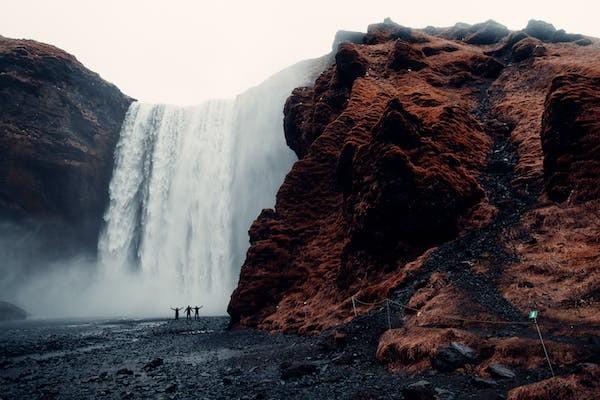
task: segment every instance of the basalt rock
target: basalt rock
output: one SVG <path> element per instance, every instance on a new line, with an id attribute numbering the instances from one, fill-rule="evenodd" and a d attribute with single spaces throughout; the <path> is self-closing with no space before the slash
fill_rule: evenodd
<path id="1" fill-rule="evenodd" d="M 115 87 L 87 69 L 72 56 L 52 46 L 28 40 L 16 40 L 0 37 L 0 217 L 20 220 L 53 220 L 72 228 L 73 236 L 91 247 L 95 246 L 103 212 L 108 198 L 108 185 L 112 171 L 113 152 L 121 125 L 131 100 Z"/>
<path id="2" fill-rule="evenodd" d="M 526 38 L 516 43 L 512 48 L 512 52 L 511 56 L 514 61 L 519 62 L 532 57 L 539 57 L 544 56 L 547 52 L 547 50 L 541 41 L 534 39 L 530 38 Z"/>
<path id="3" fill-rule="evenodd" d="M 566 33 L 563 29 L 557 30 L 552 24 L 538 20 L 530 20 L 524 31 L 529 35 L 545 42 L 552 42 L 556 43 L 561 42 L 571 42 L 582 39 L 582 35 Z"/>

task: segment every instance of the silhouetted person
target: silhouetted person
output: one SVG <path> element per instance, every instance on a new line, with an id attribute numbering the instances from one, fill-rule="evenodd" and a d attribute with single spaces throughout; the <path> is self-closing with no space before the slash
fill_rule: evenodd
<path id="1" fill-rule="evenodd" d="M 179 311 L 183 309 L 183 307 L 181 308 L 171 308 L 174 312 L 175 310 L 175 320 L 178 320 L 179 318 Z"/>
<path id="2" fill-rule="evenodd" d="M 197 307 L 199 306 L 195 306 L 194 309 L 195 313 L 194 315 L 194 319 L 199 319 L 199 310 L 204 306 Z"/>
<path id="3" fill-rule="evenodd" d="M 191 313 L 192 309 L 191 306 L 188 305 L 185 309 L 186 315 L 186 319 L 191 319 Z"/>

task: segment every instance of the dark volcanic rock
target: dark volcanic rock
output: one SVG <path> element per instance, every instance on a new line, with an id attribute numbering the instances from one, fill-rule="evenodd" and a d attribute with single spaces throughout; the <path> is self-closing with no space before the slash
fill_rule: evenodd
<path id="1" fill-rule="evenodd" d="M 431 383 L 425 380 L 421 380 L 406 386 L 401 390 L 405 400 L 435 400 L 437 396 L 435 395 L 437 394 Z"/>
<path id="2" fill-rule="evenodd" d="M 586 38 L 581 38 L 583 39 L 576 40 L 575 43 L 576 44 L 580 46 L 588 46 L 592 44 L 592 42 L 590 39 Z"/>
<path id="3" fill-rule="evenodd" d="M 581 202 L 600 198 L 600 187 L 597 180 L 600 173 L 600 120 L 600 78 L 571 74 L 558 76 L 553 82 L 545 102 L 545 109 L 542 122 L 542 142 L 544 154 L 544 173 L 546 184 L 546 190 L 550 198 L 556 201 L 564 201 L 568 199 L 577 202 Z"/>
<path id="4" fill-rule="evenodd" d="M 341 31 L 337 31 L 332 44 L 332 51 L 337 52 L 339 45 L 343 43 L 347 43 L 362 44 L 364 40 L 365 33 L 361 32 L 340 30 Z"/>
<path id="5" fill-rule="evenodd" d="M 491 364 L 490 364 L 488 368 L 488 372 L 495 377 L 503 379 L 511 379 L 515 378 L 515 374 L 512 370 L 501 364 L 493 363 Z"/>
<path id="6" fill-rule="evenodd" d="M 519 62 L 532 57 L 539 57 L 545 55 L 547 51 L 543 44 L 538 40 L 531 38 L 525 38 L 515 44 L 512 48 L 512 60 Z"/>
<path id="7" fill-rule="evenodd" d="M 22 320 L 27 318 L 27 312 L 11 303 L 3 301 L 0 301 L 0 321 L 18 320 Z"/>
<path id="8" fill-rule="evenodd" d="M 476 352 L 471 348 L 460 343 L 452 342 L 450 345 L 439 350 L 433 359 L 432 364 L 437 370 L 442 371 L 449 372 L 462 367 L 466 364 L 474 362 L 476 359 Z"/>
<path id="9" fill-rule="evenodd" d="M 544 21 L 531 19 L 528 23 L 524 31 L 529 35 L 544 41 L 551 41 L 553 37 L 556 32 L 556 28 L 551 24 Z"/>
<path id="10" fill-rule="evenodd" d="M 317 372 L 318 369 L 316 365 L 312 363 L 286 363 L 288 362 L 282 364 L 280 368 L 281 374 L 281 378 L 285 380 L 299 378 L 303 376 L 312 374 Z"/>
<path id="11" fill-rule="evenodd" d="M 524 31 L 529 35 L 545 42 L 570 42 L 582 39 L 582 35 L 576 34 L 571 34 L 567 33 L 563 30 L 557 30 L 552 24 L 538 20 L 530 20 Z"/>
<path id="12" fill-rule="evenodd" d="M 504 26 L 492 20 L 489 20 L 483 23 L 474 25 L 469 29 L 470 34 L 463 40 L 470 44 L 490 44 L 498 42 L 509 34 L 509 30 Z"/>
<path id="13" fill-rule="evenodd" d="M 162 358 L 156 358 L 152 360 L 145 365 L 144 364 L 143 370 L 147 372 L 151 371 L 160 366 L 164 363 Z"/>
<path id="14" fill-rule="evenodd" d="M 26 40 L 16 40 L 0 37 L 0 183 L 0 215 L 13 218 L 57 219 L 74 228 L 81 240 L 94 246 L 102 215 L 107 201 L 107 189 L 112 170 L 113 152 L 121 125 L 131 100 L 115 87 L 84 67 L 72 56 L 52 46 Z"/>

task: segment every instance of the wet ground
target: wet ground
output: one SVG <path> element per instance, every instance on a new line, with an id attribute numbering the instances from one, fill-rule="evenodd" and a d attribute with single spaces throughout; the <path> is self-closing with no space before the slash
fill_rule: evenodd
<path id="1" fill-rule="evenodd" d="M 174 320 L 128 320 L 28 321 L 0 324 L 0 399 L 143 399 L 147 398 L 164 399 L 402 399 L 402 388 L 424 377 L 438 388 L 440 399 L 486 398 L 497 399 L 497 395 L 483 389 L 474 389 L 469 376 L 449 375 L 411 377 L 389 374 L 374 358 L 374 345 L 378 336 L 374 331 L 385 321 L 366 317 L 356 319 L 344 345 L 335 344 L 324 337 L 300 337 L 293 335 L 270 334 L 251 330 L 227 331 L 227 318 L 203 318 L 198 321 Z"/>

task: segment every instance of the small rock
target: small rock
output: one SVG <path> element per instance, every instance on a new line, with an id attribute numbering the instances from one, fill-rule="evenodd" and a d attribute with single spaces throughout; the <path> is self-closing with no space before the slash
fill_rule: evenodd
<path id="1" fill-rule="evenodd" d="M 170 384 L 165 387 L 165 392 L 168 393 L 173 393 L 177 391 L 177 385 L 173 383 Z"/>
<path id="2" fill-rule="evenodd" d="M 115 373 L 118 375 L 133 375 L 133 371 L 127 368 L 121 368 Z"/>
<path id="3" fill-rule="evenodd" d="M 487 379 L 479 377 L 473 377 L 472 382 L 473 385 L 480 388 L 492 388 L 498 386 L 498 384 L 495 380 L 491 379 Z"/>
<path id="4" fill-rule="evenodd" d="M 317 366 L 312 363 L 301 363 L 291 364 L 286 362 L 286 363 L 281 364 L 280 368 L 281 372 L 281 378 L 285 380 L 293 378 L 297 378 L 317 372 Z"/>
<path id="5" fill-rule="evenodd" d="M 347 334 L 339 330 L 335 330 L 323 336 L 319 343 L 319 347 L 324 351 L 330 351 L 342 349 L 346 345 L 347 341 Z"/>
<path id="6" fill-rule="evenodd" d="M 226 385 L 230 385 L 232 383 L 232 379 L 228 377 L 224 377 L 222 380 L 222 382 Z"/>
<path id="7" fill-rule="evenodd" d="M 453 371 L 476 359 L 476 352 L 471 348 L 463 344 L 455 342 L 453 342 L 448 346 L 438 351 L 432 362 L 433 367 L 440 371 L 449 372 Z"/>
<path id="8" fill-rule="evenodd" d="M 489 365 L 487 369 L 489 373 L 495 377 L 499 378 L 508 379 L 512 379 L 516 376 L 514 372 L 505 366 L 501 364 L 495 363 Z"/>
<path id="9" fill-rule="evenodd" d="M 332 358 L 332 362 L 337 365 L 348 365 L 353 363 L 355 357 L 352 354 L 348 353 L 342 353 Z"/>
<path id="10" fill-rule="evenodd" d="M 436 399 L 439 400 L 454 400 L 456 397 L 454 393 L 445 389 L 439 388 L 435 388 L 436 395 Z"/>
<path id="11" fill-rule="evenodd" d="M 162 358 L 154 358 L 154 359 L 146 364 L 143 368 L 144 372 L 148 372 L 160 366 L 164 363 Z"/>
<path id="12" fill-rule="evenodd" d="M 435 400 L 436 396 L 436 392 L 432 386 L 431 383 L 425 380 L 423 380 L 410 384 L 403 388 L 402 392 L 405 400 Z"/>

